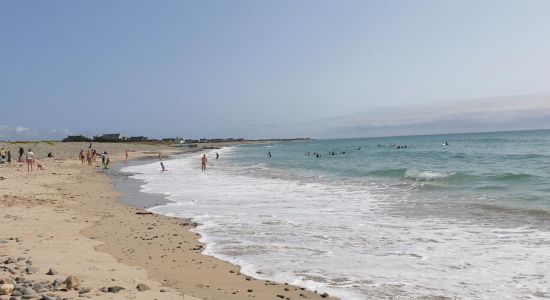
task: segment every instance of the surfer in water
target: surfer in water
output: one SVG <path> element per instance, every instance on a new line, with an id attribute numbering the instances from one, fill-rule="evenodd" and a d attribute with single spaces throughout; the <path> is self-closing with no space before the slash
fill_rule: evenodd
<path id="1" fill-rule="evenodd" d="M 271 159 L 272 155 L 270 151 L 266 154 L 268 154 L 268 158 L 269 156 Z"/>

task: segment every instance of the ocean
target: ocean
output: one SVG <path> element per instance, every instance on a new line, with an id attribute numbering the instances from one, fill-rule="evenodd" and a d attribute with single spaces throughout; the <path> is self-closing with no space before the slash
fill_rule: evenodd
<path id="1" fill-rule="evenodd" d="M 171 203 L 149 209 L 164 215 L 192 218 L 201 224 L 196 230 L 206 244 L 205 253 L 241 266 L 243 273 L 254 277 L 299 285 L 346 299 L 408 299 L 445 297 L 463 299 L 521 299 L 550 297 L 550 130 L 531 131 L 351 139 L 316 140 L 245 145 L 176 156 L 164 162 L 169 172 L 161 172 L 158 161 L 122 169 L 143 182 L 142 191 L 148 193 L 162 193 Z M 200 158 L 203 152 L 209 154 L 208 170 L 201 173 Z M 214 159 L 218 151 L 220 159 Z"/>

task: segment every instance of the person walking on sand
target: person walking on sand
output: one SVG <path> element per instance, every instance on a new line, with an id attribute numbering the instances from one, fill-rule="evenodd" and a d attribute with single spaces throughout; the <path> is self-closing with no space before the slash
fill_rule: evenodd
<path id="1" fill-rule="evenodd" d="M 21 147 L 19 147 L 19 153 L 18 162 L 22 162 L 22 158 L 24 153 L 24 149 Z"/>
<path id="2" fill-rule="evenodd" d="M 126 147 L 125 152 L 125 158 L 127 161 L 128 157 L 128 150 Z"/>
<path id="3" fill-rule="evenodd" d="M 206 154 L 203 154 L 203 157 L 201 159 L 201 168 L 203 172 L 206 171 L 206 167 L 208 159 L 207 158 Z"/>
<path id="4" fill-rule="evenodd" d="M 11 151 L 7 151 L 7 163 L 11 165 Z"/>
<path id="5" fill-rule="evenodd" d="M 33 170 L 34 158 L 34 154 L 30 148 L 29 148 L 26 155 L 26 161 L 28 169 L 28 173 L 29 172 Z"/>
<path id="6" fill-rule="evenodd" d="M 82 149 L 79 154 L 79 158 L 81 161 L 82 166 L 84 164 L 85 154 L 84 156 L 84 152 Z"/>
<path id="7" fill-rule="evenodd" d="M 90 167 L 92 164 L 92 157 L 91 152 L 92 151 L 88 150 L 86 155 L 87 163 Z"/>

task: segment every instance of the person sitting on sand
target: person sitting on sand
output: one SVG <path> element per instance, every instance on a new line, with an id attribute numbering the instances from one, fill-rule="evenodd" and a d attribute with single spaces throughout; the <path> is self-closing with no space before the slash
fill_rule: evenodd
<path id="1" fill-rule="evenodd" d="M 49 152 L 47 156 L 49 158 L 53 158 L 54 156 L 55 155 L 51 152 Z"/>
<path id="2" fill-rule="evenodd" d="M 203 157 L 201 159 L 201 168 L 203 172 L 206 171 L 206 165 L 208 160 L 205 153 L 204 155 L 203 153 Z"/>
<path id="3" fill-rule="evenodd" d="M 28 173 L 29 172 L 33 170 L 34 158 L 34 154 L 30 148 L 29 148 L 26 155 L 26 161 L 28 169 Z"/>

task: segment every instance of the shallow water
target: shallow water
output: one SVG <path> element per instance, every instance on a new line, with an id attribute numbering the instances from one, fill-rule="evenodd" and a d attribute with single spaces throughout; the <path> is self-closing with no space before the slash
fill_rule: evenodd
<path id="1" fill-rule="evenodd" d="M 205 253 L 243 266 L 243 272 L 258 277 L 298 284 L 349 299 L 446 296 L 455 298 L 510 299 L 549 297 L 550 251 L 550 131 L 519 132 L 311 141 L 241 146 L 211 151 L 208 172 L 200 173 L 200 154 L 184 155 L 164 163 L 170 171 L 161 174 L 158 162 L 122 169 L 145 181 L 143 191 L 165 194 L 172 203 L 151 209 L 156 212 L 174 216 L 193 217 L 203 225 L 197 228 L 207 245 Z M 222 159 L 214 160 L 216 151 L 220 153 Z M 392 145 L 408 145 L 399 149 Z"/>

